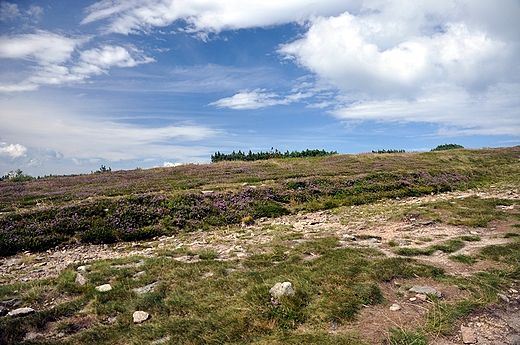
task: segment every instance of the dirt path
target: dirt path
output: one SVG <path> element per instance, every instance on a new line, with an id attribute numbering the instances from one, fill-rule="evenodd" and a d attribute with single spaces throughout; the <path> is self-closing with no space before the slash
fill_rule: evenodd
<path id="1" fill-rule="evenodd" d="M 220 260 L 243 258 L 263 250 L 262 244 L 280 240 L 287 245 L 295 245 L 313 237 L 337 236 L 343 247 L 376 248 L 389 257 L 396 256 L 392 250 L 393 246 L 413 248 L 425 248 L 456 237 L 465 236 L 478 236 L 480 241 L 469 242 L 455 254 L 472 255 L 481 247 L 510 242 L 502 235 L 511 231 L 511 224 L 506 222 L 496 222 L 485 228 L 472 228 L 425 221 L 411 214 L 398 220 L 390 220 L 396 210 L 433 201 L 458 199 L 470 196 L 491 197 L 514 200 L 519 206 L 504 206 L 504 212 L 520 207 L 520 193 L 516 187 L 504 190 L 454 192 L 421 197 L 382 201 L 374 204 L 341 208 L 334 210 L 285 216 L 275 219 L 261 219 L 251 226 L 216 230 L 212 232 L 197 232 L 136 243 L 123 243 L 112 245 L 91 245 L 75 244 L 39 253 L 24 253 L 0 259 L 0 284 L 8 284 L 20 281 L 28 281 L 57 276 L 61 270 L 70 265 L 102 259 L 112 259 L 133 256 L 153 257 L 167 250 L 174 250 L 181 247 L 194 251 L 210 249 L 218 253 Z M 387 328 L 415 325 L 429 310 L 428 302 L 416 299 L 415 295 L 404 291 L 402 286 L 429 285 L 442 290 L 445 300 L 455 300 L 465 294 L 456 287 L 440 286 L 435 282 L 422 278 L 408 281 L 384 283 L 382 288 L 389 305 L 370 306 L 363 310 L 357 323 L 346 328 L 372 326 L 364 335 L 369 342 L 380 343 L 387 335 Z M 502 305 L 476 312 L 458 321 L 457 327 L 475 336 L 479 344 L 520 344 L 520 298 L 518 292 L 520 286 L 515 286 L 502 294 L 507 298 Z M 448 259 L 449 254 L 438 251 L 429 256 L 420 256 L 418 260 L 428 264 L 443 268 L 451 275 L 470 275 L 489 268 L 490 262 L 480 261 L 471 266 Z M 450 338 L 436 338 L 432 343 L 436 345 L 463 344 L 462 333 L 459 332 Z M 400 311 L 389 311 L 388 306 L 395 303 L 401 307 Z M 330 332 L 337 332 L 342 330 L 334 327 Z M 292 241 L 287 235 L 294 235 Z"/>

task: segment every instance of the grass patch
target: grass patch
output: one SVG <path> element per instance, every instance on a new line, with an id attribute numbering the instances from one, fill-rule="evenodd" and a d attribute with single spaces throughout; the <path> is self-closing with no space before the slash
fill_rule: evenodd
<path id="1" fill-rule="evenodd" d="M 423 331 L 419 330 L 413 331 L 407 331 L 403 329 L 390 328 L 389 330 L 390 334 L 388 338 L 384 343 L 386 345 L 428 345 L 427 339 Z"/>
<path id="2" fill-rule="evenodd" d="M 455 262 L 458 262 L 470 265 L 474 264 L 477 260 L 474 258 L 470 256 L 464 255 L 452 255 L 448 257 L 451 260 Z"/>
<path id="3" fill-rule="evenodd" d="M 396 248 L 392 250 L 395 254 L 405 256 L 418 256 L 423 255 L 427 256 L 432 255 L 435 251 L 439 250 L 445 253 L 452 253 L 462 249 L 465 245 L 463 241 L 456 239 L 452 239 L 443 242 L 439 244 L 433 245 L 423 249 L 419 248 L 410 248 L 406 247 L 400 248 Z"/>

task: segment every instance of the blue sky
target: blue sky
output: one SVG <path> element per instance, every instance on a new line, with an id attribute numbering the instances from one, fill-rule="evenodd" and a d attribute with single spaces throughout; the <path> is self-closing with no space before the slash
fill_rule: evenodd
<path id="1" fill-rule="evenodd" d="M 115 170 L 209 162 L 212 152 L 248 151 L 322 149 L 353 153 L 382 149 L 428 150 L 446 142 L 473 148 L 520 145 L 520 2 L 516 0 L 426 0 L 418 2 L 401 0 L 284 0 L 112 0 L 90 1 L 39 0 L 35 1 L 0 1 L 0 175 L 19 168 L 30 175 L 89 173 L 104 165 Z"/>

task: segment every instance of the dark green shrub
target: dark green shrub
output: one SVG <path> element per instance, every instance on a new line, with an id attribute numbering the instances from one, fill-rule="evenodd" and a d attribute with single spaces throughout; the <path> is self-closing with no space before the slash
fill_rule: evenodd
<path id="1" fill-rule="evenodd" d="M 439 145 L 435 148 L 430 151 L 440 151 L 456 149 L 460 149 L 465 148 L 461 145 L 455 144 L 442 144 L 444 145 Z"/>

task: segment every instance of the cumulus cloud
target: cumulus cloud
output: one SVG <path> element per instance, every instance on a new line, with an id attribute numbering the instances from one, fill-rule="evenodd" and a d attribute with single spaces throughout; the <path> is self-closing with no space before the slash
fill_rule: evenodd
<path id="1" fill-rule="evenodd" d="M 140 50 L 131 45 L 126 47 L 110 45 L 104 45 L 100 48 L 96 48 L 82 51 L 78 50 L 82 45 L 91 40 L 91 36 L 69 37 L 38 29 L 34 34 L 28 34 L 0 37 L 0 59 L 24 60 L 30 67 L 25 74 L 29 74 L 25 79 L 16 83 L 0 83 L 0 91 L 8 92 L 21 91 L 28 91 L 37 89 L 39 85 L 57 85 L 67 83 L 81 82 L 93 75 L 97 75 L 108 72 L 111 67 L 131 67 L 156 61 L 152 58 L 147 56 Z"/>
<path id="2" fill-rule="evenodd" d="M 138 1 L 116 0 L 102 0 L 91 5 L 87 10 L 82 25 L 102 20 L 108 20 L 105 31 L 125 34 L 141 32 L 146 32 L 155 27 L 163 27 L 168 26 L 178 20 L 182 20 L 187 24 L 186 31 L 191 32 L 212 32 L 216 33 L 226 30 L 232 30 L 257 27 L 265 27 L 293 22 L 301 22 L 318 15 L 326 16 L 349 10 L 354 11 L 358 9 L 357 1 L 331 0 L 323 0 L 318 3 L 312 0 L 287 0 L 283 1 L 267 0 L 253 0 L 249 1 L 237 0 L 179 0 L 175 1 L 167 0 L 146 0 Z"/>
<path id="3" fill-rule="evenodd" d="M 500 37 L 473 27 L 464 18 L 451 18 L 453 22 L 433 21 L 424 15 L 435 8 L 426 6 L 414 14 L 418 16 L 424 16 L 423 20 L 407 20 L 409 15 L 406 10 L 401 13 L 386 14 L 384 7 L 379 11 L 372 10 L 366 15 L 355 15 L 344 13 L 338 16 L 316 18 L 303 38 L 281 46 L 278 53 L 315 73 L 343 91 L 353 91 L 365 93 L 375 97 L 387 97 L 391 96 L 414 97 L 425 86 L 436 83 L 450 83 L 463 86 L 469 90 L 485 90 L 488 86 L 510 79 L 510 72 L 513 68 L 513 50 L 509 42 Z M 437 16 L 446 20 L 445 12 Z M 447 5 L 444 11 L 451 8 Z M 399 1 L 391 1 L 394 5 Z"/>
<path id="4" fill-rule="evenodd" d="M 27 149 L 28 148 L 24 146 L 19 144 L 11 144 L 7 145 L 7 143 L 0 143 L 0 156 L 3 156 L 9 158 L 14 159 L 26 156 Z"/>

